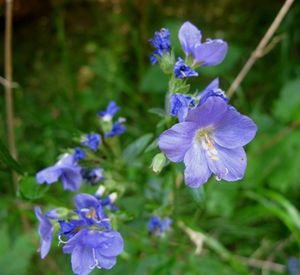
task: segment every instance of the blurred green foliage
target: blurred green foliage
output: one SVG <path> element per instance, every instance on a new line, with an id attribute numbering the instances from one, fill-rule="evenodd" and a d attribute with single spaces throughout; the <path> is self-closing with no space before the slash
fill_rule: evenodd
<path id="1" fill-rule="evenodd" d="M 72 203 L 72 194 L 65 193 L 58 184 L 50 188 L 36 185 L 32 176 L 39 170 L 54 163 L 63 148 L 73 148 L 75 139 L 83 132 L 97 131 L 96 112 L 104 107 L 111 98 L 122 107 L 121 115 L 127 118 L 127 132 L 121 138 L 121 144 L 125 151 L 119 158 L 125 162 L 125 181 L 112 182 L 125 194 L 117 202 L 124 219 L 117 224 L 125 239 L 125 251 L 112 271 L 96 271 L 92 274 L 130 274 L 287 274 L 287 263 L 290 256 L 300 257 L 300 180 L 299 176 L 300 158 L 300 6 L 297 0 L 275 35 L 281 38 L 271 51 L 256 63 L 231 101 L 241 112 L 251 116 L 258 125 L 259 131 L 255 140 L 247 147 L 248 165 L 245 179 L 236 183 L 218 182 L 212 178 L 202 190 L 192 191 L 185 187 L 182 178 L 182 167 L 170 164 L 157 176 L 149 168 L 152 157 L 159 151 L 153 146 L 154 140 L 164 129 L 168 121 L 160 123 L 168 81 L 158 68 L 150 65 L 148 40 L 156 30 L 164 26 L 170 29 L 175 52 L 182 55 L 177 39 L 178 27 L 186 20 L 190 20 L 201 29 L 204 37 L 223 37 L 229 44 L 229 53 L 223 64 L 217 67 L 200 69 L 199 77 L 190 84 L 201 91 L 214 77 L 220 76 L 223 89 L 227 89 L 267 29 L 280 8 L 283 1 L 225 1 L 142 1 L 126 0 L 104 1 L 52 1 L 50 9 L 42 10 L 40 14 L 14 20 L 14 79 L 20 86 L 14 90 L 17 140 L 20 165 L 10 158 L 4 145 L 0 144 L 0 169 L 1 191 L 0 212 L 0 274 L 71 274 L 69 258 L 54 244 L 48 258 L 41 261 L 36 250 L 38 246 L 37 223 L 32 210 L 36 203 L 50 208 Z M 151 213 L 160 207 L 173 219 L 172 232 L 165 238 L 159 239 L 149 236 L 146 230 L 146 223 Z M 195 255 L 195 245 L 188 234 L 177 224 L 182 221 L 187 227 L 206 236 L 201 255 Z M 21 187 L 19 197 L 15 199 L 10 170 L 27 171 L 20 181 Z M 276 271 L 260 262 L 253 264 L 251 258 L 281 264 L 282 272 Z M 0 120 L 5 121 L 5 103 L 0 100 Z M 0 140 L 6 140 L 5 123 L 0 129 Z M 3 53 L 3 37 L 0 46 Z M 3 58 L 0 62 L 3 69 Z"/>

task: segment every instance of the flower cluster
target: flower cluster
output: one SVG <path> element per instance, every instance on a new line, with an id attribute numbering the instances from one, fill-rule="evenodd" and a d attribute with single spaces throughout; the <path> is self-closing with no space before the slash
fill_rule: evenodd
<path id="1" fill-rule="evenodd" d="M 94 196 L 83 193 L 75 196 L 75 209 L 60 208 L 54 209 L 43 214 L 40 207 L 35 207 L 35 212 L 36 216 L 39 221 L 39 228 L 38 232 L 41 240 L 40 247 L 40 254 L 41 258 L 45 258 L 49 252 L 54 235 L 58 236 L 59 243 L 63 243 L 63 252 L 67 254 L 71 254 L 71 259 L 72 269 L 75 274 L 84 275 L 88 274 L 95 268 L 111 269 L 116 263 L 116 258 L 123 250 L 123 239 L 119 232 L 113 230 L 110 220 L 106 212 L 119 210 L 114 203 L 117 197 L 117 193 L 115 192 L 105 196 L 106 188 L 101 184 Z M 65 190 L 74 191 L 78 190 L 84 181 L 94 186 L 104 179 L 104 169 L 98 165 L 102 163 L 103 160 L 107 159 L 108 149 L 102 150 L 105 145 L 109 144 L 111 137 L 122 134 L 125 130 L 124 119 L 119 119 L 113 123 L 113 117 L 120 109 L 115 102 L 111 101 L 105 111 L 98 112 L 101 128 L 98 133 L 91 133 L 83 136 L 80 141 L 82 147 L 76 147 L 68 152 L 61 156 L 58 162 L 52 166 L 44 169 L 36 174 L 36 181 L 40 184 L 44 183 L 49 184 L 59 181 L 61 181 Z"/>
<path id="2" fill-rule="evenodd" d="M 253 139 L 257 130 L 255 123 L 248 117 L 241 114 L 232 106 L 228 103 L 228 99 L 225 94 L 219 87 L 219 78 L 214 80 L 199 94 L 188 95 L 189 87 L 186 83 L 186 78 L 199 76 L 195 70 L 197 67 L 214 66 L 220 64 L 225 58 L 228 46 L 226 42 L 220 39 L 208 39 L 201 43 L 201 31 L 189 22 L 185 22 L 181 27 L 178 34 L 179 41 L 185 54 L 185 60 L 179 57 L 177 62 L 173 61 L 173 69 L 169 86 L 169 97 L 170 101 L 167 105 L 169 115 L 177 117 L 179 122 L 161 134 L 158 141 L 159 148 L 171 162 L 185 162 L 185 182 L 189 187 L 196 188 L 207 182 L 211 175 L 215 173 L 217 180 L 235 181 L 243 178 L 247 162 L 246 154 L 243 147 Z M 157 41 L 153 44 L 157 51 L 159 49 L 155 46 L 160 45 L 157 34 L 152 41 Z M 167 53 L 161 52 L 161 57 Z"/>
<path id="3" fill-rule="evenodd" d="M 111 269 L 116 263 L 116 258 L 123 250 L 123 239 L 119 232 L 112 229 L 111 223 L 103 209 L 108 206 L 107 199 L 102 200 L 98 197 L 83 193 L 75 196 L 75 210 L 73 211 L 55 209 L 50 211 L 43 215 L 40 207 L 35 207 L 35 213 L 40 223 L 39 228 L 39 233 L 41 240 L 40 252 L 41 258 L 45 258 L 50 250 L 54 232 L 57 231 L 59 243 L 63 243 L 63 252 L 67 254 L 71 254 L 71 259 L 72 269 L 75 274 L 83 275 L 88 274 L 95 268 Z"/>
<path id="4" fill-rule="evenodd" d="M 84 166 L 79 163 L 83 160 L 87 162 L 91 159 L 93 154 L 97 153 L 98 150 L 101 149 L 102 139 L 109 138 L 122 134 L 125 130 L 123 123 L 125 120 L 121 118 L 114 122 L 112 121 L 114 116 L 120 109 L 113 100 L 108 105 L 105 111 L 100 111 L 98 115 L 100 119 L 101 131 L 102 134 L 96 133 L 92 133 L 85 135 L 81 138 L 81 144 L 87 147 L 87 151 L 79 147 L 74 148 L 72 153 L 67 153 L 63 155 L 57 163 L 38 172 L 36 176 L 36 181 L 40 184 L 46 183 L 47 184 L 51 184 L 60 180 L 62 183 L 65 190 L 75 191 L 80 188 L 83 179 L 93 185 L 98 183 L 100 180 L 104 179 L 104 172 L 102 168 L 97 166 L 97 167 Z"/>

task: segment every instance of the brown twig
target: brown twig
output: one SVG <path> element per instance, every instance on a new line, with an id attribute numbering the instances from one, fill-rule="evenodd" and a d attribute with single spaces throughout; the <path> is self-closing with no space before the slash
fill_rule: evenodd
<path id="1" fill-rule="evenodd" d="M 268 51 L 265 49 L 268 48 L 268 44 L 270 40 L 273 36 L 275 32 L 278 28 L 291 6 L 294 1 L 295 0 L 286 0 L 282 7 L 269 28 L 261 40 L 256 48 L 252 53 L 242 69 L 232 83 L 227 92 L 227 96 L 230 98 L 236 91 L 239 86 L 258 58 L 265 54 L 262 54 Z"/>
<path id="2" fill-rule="evenodd" d="M 12 85 L 13 87 L 12 76 L 13 72 L 12 67 L 12 34 L 13 4 L 13 0 L 6 0 L 5 25 L 5 45 L 4 49 L 5 61 L 5 65 L 4 65 L 6 85 L 5 86 L 6 115 L 7 128 L 8 132 L 8 140 L 10 152 L 14 159 L 17 159 L 17 154 L 15 138 L 14 125 L 14 115 L 13 102 Z M 15 191 L 18 193 L 19 190 L 17 174 L 13 171 L 12 174 Z"/>

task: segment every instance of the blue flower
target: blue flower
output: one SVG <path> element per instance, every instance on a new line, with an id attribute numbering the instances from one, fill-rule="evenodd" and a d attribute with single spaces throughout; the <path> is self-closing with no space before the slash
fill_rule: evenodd
<path id="1" fill-rule="evenodd" d="M 198 64 L 202 66 L 214 66 L 220 64 L 224 59 L 227 53 L 228 48 L 227 43 L 220 39 L 207 39 L 203 44 L 201 41 L 202 36 L 201 31 L 197 29 L 194 25 L 189 22 L 185 22 L 181 27 L 178 34 L 179 39 L 182 47 L 184 51 L 187 56 L 191 56 L 194 60 L 194 64 Z"/>
<path id="2" fill-rule="evenodd" d="M 62 181 L 64 189 L 66 190 L 75 191 L 80 187 L 82 180 L 81 172 L 80 174 L 81 169 L 74 160 L 73 155 L 65 154 L 55 165 L 42 170 L 36 174 L 36 181 L 40 184 L 46 183 L 47 184 L 51 184 L 60 180 Z"/>
<path id="3" fill-rule="evenodd" d="M 185 121 L 175 125 L 161 134 L 158 144 L 162 152 L 166 155 L 168 159 L 174 162 L 184 162 L 185 166 L 185 181 L 187 185 L 193 188 L 197 188 L 208 180 L 212 173 L 216 175 L 219 180 L 223 179 L 227 181 L 235 181 L 243 178 L 247 162 L 246 155 L 243 146 L 249 143 L 255 136 L 257 128 L 254 122 L 249 118 L 239 113 L 236 109 L 229 105 L 221 98 L 217 96 L 210 96 L 204 103 L 189 111 Z"/>
<path id="4" fill-rule="evenodd" d="M 114 122 L 114 123 L 111 130 L 109 132 L 105 132 L 104 136 L 107 137 L 112 137 L 118 135 L 120 135 L 125 132 L 126 128 L 123 124 L 124 120 L 125 119 L 120 118 L 118 121 Z"/>
<path id="5" fill-rule="evenodd" d="M 94 185 L 95 184 L 97 184 L 100 180 L 104 179 L 103 173 L 103 169 L 101 168 L 94 168 L 96 169 L 88 170 L 84 169 L 82 170 L 82 174 L 83 178 L 84 178 L 89 182 Z"/>
<path id="6" fill-rule="evenodd" d="M 156 64 L 158 61 L 157 57 L 162 57 L 164 53 L 169 53 L 171 48 L 170 38 L 170 34 L 168 30 L 169 29 L 162 28 L 159 32 L 155 32 L 154 37 L 154 38 L 149 40 L 150 43 L 155 49 L 151 55 L 150 58 L 150 60 L 152 64 Z"/>
<path id="7" fill-rule="evenodd" d="M 184 121 L 187 115 L 189 110 L 193 107 L 195 103 L 193 98 L 192 97 L 177 93 L 178 94 L 172 94 L 170 100 L 170 115 L 173 116 L 177 116 L 180 122 Z"/>
<path id="8" fill-rule="evenodd" d="M 107 218 L 106 214 L 105 214 L 102 206 L 101 201 L 94 196 L 89 194 L 82 193 L 75 196 L 75 203 L 76 211 L 80 216 L 82 219 L 86 221 L 86 223 L 91 224 L 97 223 L 98 224 L 105 227 L 110 228 L 110 226 L 106 221 L 105 219 Z"/>
<path id="9" fill-rule="evenodd" d="M 159 236 L 163 235 L 169 229 L 172 222 L 171 219 L 168 218 L 162 219 L 160 217 L 153 215 L 148 222 L 147 226 L 150 233 L 154 235 Z"/>
<path id="10" fill-rule="evenodd" d="M 89 134 L 83 139 L 82 144 L 90 148 L 91 150 L 96 151 L 97 151 L 98 148 L 101 142 L 101 136 L 98 134 Z"/>
<path id="11" fill-rule="evenodd" d="M 79 219 L 67 222 L 65 221 L 60 221 L 60 239 L 62 240 L 62 237 L 67 238 L 67 241 L 62 241 L 65 244 L 63 248 L 64 253 L 71 254 L 71 262 L 73 271 L 75 274 L 84 275 L 89 274 L 95 267 L 99 268 L 110 269 L 115 265 L 117 256 L 123 251 L 123 237 L 116 231 L 112 230 L 111 225 L 104 212 L 100 200 L 93 196 L 88 194 L 78 194 L 75 198 L 76 213 L 79 213 Z"/>
<path id="12" fill-rule="evenodd" d="M 288 270 L 290 275 L 299 275 L 300 273 L 300 261 L 295 257 L 290 257 L 288 260 Z"/>
<path id="13" fill-rule="evenodd" d="M 40 243 L 40 255 L 43 260 L 46 257 L 50 250 L 53 237 L 53 227 L 51 223 L 48 218 L 44 215 L 43 214 L 40 207 L 36 206 L 34 209 L 36 217 L 38 218 L 39 222 L 39 227 L 38 232 L 41 240 Z"/>
<path id="14" fill-rule="evenodd" d="M 76 234 L 71 238 L 68 241 L 63 248 L 63 252 L 67 254 L 71 254 L 71 259 L 72 269 L 74 273 L 80 275 L 84 275 L 88 274 L 95 268 L 111 269 L 116 263 L 116 257 L 123 252 L 123 239 L 119 232 L 111 230 L 107 230 L 103 231 L 99 228 L 96 227 L 92 228 L 83 228 Z"/>
<path id="15" fill-rule="evenodd" d="M 174 70 L 174 74 L 176 78 L 181 79 L 185 78 L 190 77 L 198 76 L 198 73 L 186 64 L 185 63 L 183 59 L 179 57 L 176 63 L 175 62 Z"/>
<path id="16" fill-rule="evenodd" d="M 199 94 L 199 105 L 203 104 L 210 96 L 216 96 L 221 98 L 226 102 L 228 102 L 228 99 L 225 94 L 219 87 L 219 80 L 220 79 L 216 78 Z"/>
<path id="17" fill-rule="evenodd" d="M 110 101 L 105 111 L 102 111 L 98 112 L 98 115 L 103 119 L 101 120 L 107 121 L 111 121 L 114 116 L 120 109 L 116 104 L 114 101 Z"/>
<path id="18" fill-rule="evenodd" d="M 78 147 L 77 147 L 73 149 L 75 150 L 74 151 L 73 156 L 75 161 L 79 161 L 85 158 L 86 155 L 84 150 L 82 148 Z"/>

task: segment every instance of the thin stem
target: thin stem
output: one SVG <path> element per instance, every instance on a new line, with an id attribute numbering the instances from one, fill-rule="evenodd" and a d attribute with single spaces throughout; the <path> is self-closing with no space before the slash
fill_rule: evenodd
<path id="1" fill-rule="evenodd" d="M 12 30 L 13 8 L 13 0 L 6 0 L 6 7 L 5 30 L 5 45 L 4 49 L 5 61 L 5 77 L 7 85 L 5 85 L 5 90 L 6 112 L 6 118 L 8 134 L 8 140 L 10 152 L 13 158 L 17 159 L 17 152 L 15 139 L 14 124 L 14 116 L 12 86 L 13 86 L 12 77 L 13 72 L 12 65 Z M 13 181 L 15 190 L 18 194 L 18 188 L 19 190 L 18 183 L 17 174 L 14 172 L 12 172 Z"/>
<path id="2" fill-rule="evenodd" d="M 270 40 L 273 36 L 276 31 L 290 8 L 294 0 L 286 0 L 282 7 L 269 28 L 261 40 L 256 48 L 252 53 L 242 69 L 232 83 L 227 92 L 227 96 L 230 98 L 236 91 L 237 89 L 256 61 L 256 60 L 262 56 L 265 51 L 265 48 L 268 47 L 268 44 Z"/>

